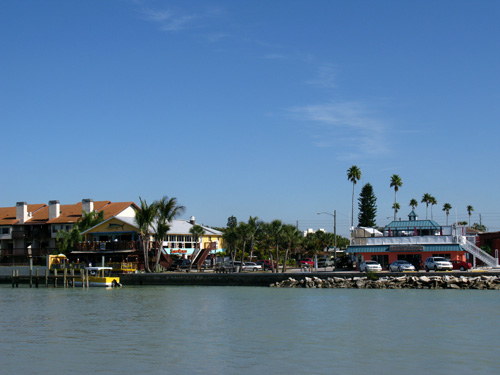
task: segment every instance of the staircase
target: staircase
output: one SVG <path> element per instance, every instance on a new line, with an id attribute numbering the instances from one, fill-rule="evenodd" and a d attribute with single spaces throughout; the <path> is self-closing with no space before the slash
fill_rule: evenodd
<path id="1" fill-rule="evenodd" d="M 488 266 L 494 268 L 500 268 L 497 258 L 493 257 L 469 241 L 468 242 L 464 236 L 460 236 L 459 241 L 460 239 L 460 244 L 462 248 L 479 259 L 483 262 Z"/>

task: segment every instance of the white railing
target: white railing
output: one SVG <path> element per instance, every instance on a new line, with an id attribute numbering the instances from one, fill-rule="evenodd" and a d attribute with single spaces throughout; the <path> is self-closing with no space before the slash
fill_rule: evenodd
<path id="1" fill-rule="evenodd" d="M 494 268 L 500 268 L 497 258 L 493 257 L 469 241 L 468 242 L 464 236 L 460 236 L 460 245 L 468 252 L 476 257 L 482 261 L 487 265 Z"/>

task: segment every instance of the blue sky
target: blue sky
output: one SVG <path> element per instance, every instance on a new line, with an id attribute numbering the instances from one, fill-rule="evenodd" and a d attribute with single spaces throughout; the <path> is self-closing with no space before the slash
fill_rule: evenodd
<path id="1" fill-rule="evenodd" d="M 500 231 L 500 183 L 498 147 L 500 138 L 500 1 L 332 1 L 328 0 L 250 1 L 134 1 L 130 0 L 44 1 L 1 1 L 0 6 L 0 112 L 3 164 L 0 206 L 12 206 L 19 201 L 42 204 L 57 198 L 63 205 L 85 199 L 139 202 L 139 196 L 150 202 L 165 195 L 176 198 L 188 208 L 184 217 L 196 216 L 198 222 L 213 226 L 224 226 L 231 214 L 244 221 L 251 215 L 267 221 L 277 218 L 304 228 L 332 228 L 332 218 L 316 212 L 337 210 L 337 233 L 348 235 L 352 187 L 345 174 L 350 165 L 358 165 L 363 176 L 356 186 L 356 200 L 364 183 L 372 183 L 377 200 L 377 225 L 386 225 L 393 216 L 394 191 L 389 187 L 391 174 L 398 174 L 404 182 L 397 195 L 403 220 L 409 211 L 409 201 L 429 193 L 438 199 L 433 211 L 434 219 L 445 225 L 444 202 L 453 206 L 449 221 L 468 220 L 466 206 L 474 206 L 471 222 L 483 222 L 490 230 Z M 421 203 L 416 212 L 425 219 L 425 205 Z"/>

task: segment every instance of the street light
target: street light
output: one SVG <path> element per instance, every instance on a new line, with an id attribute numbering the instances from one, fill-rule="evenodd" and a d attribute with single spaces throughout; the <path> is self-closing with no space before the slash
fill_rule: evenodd
<path id="1" fill-rule="evenodd" d="M 325 214 L 333 217 L 334 219 L 334 258 L 335 262 L 337 258 L 336 255 L 337 241 L 336 230 L 336 211 L 335 209 L 333 214 L 326 212 L 317 212 L 318 215 L 323 214 Z"/>

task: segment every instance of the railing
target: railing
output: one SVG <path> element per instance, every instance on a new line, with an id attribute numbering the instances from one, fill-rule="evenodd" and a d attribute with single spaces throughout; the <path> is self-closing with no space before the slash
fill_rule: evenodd
<path id="1" fill-rule="evenodd" d="M 75 245 L 75 250 L 80 251 L 89 251 L 110 250 L 132 250 L 139 249 L 139 241 L 109 241 L 107 242 L 82 242 Z"/>
<path id="2" fill-rule="evenodd" d="M 487 265 L 494 268 L 500 268 L 497 258 L 493 257 L 481 249 L 465 239 L 465 237 L 460 237 L 460 245 L 467 251 L 482 261 Z"/>

